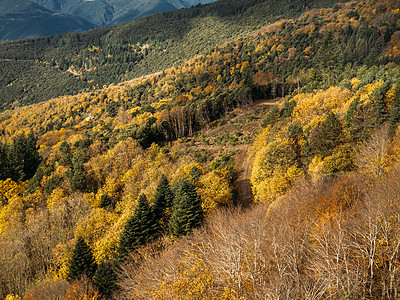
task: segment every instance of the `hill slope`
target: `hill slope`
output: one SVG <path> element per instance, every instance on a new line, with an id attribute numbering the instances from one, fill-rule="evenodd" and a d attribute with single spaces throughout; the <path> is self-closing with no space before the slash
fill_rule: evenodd
<path id="1" fill-rule="evenodd" d="M 38 36 L 45 36 L 54 35 L 69 31 L 84 31 L 94 28 L 94 25 L 87 21 L 81 18 L 53 12 L 38 5 L 32 2 L 24 0 L 10 1 L 12 0 L 0 0 L 0 41 L 20 39 Z"/>
<path id="2" fill-rule="evenodd" d="M 5 43 L 0 44 L 0 62 L 4 71 L 0 80 L 0 109 L 11 107 L 16 100 L 21 105 L 40 102 L 59 95 L 72 94 L 87 88 L 91 89 L 115 82 L 132 79 L 141 75 L 157 72 L 180 63 L 198 53 L 215 48 L 230 40 L 252 33 L 264 26 L 280 18 L 297 16 L 308 7 L 331 5 L 335 0 L 318 1 L 314 0 L 303 1 L 295 0 L 253 0 L 249 1 L 239 0 L 233 1 L 221 0 L 212 4 L 149 16 L 127 23 L 105 28 L 100 28 L 81 34 L 76 33 L 66 34 L 55 37 Z M 35 75 L 44 74 L 39 78 Z"/>
<path id="3" fill-rule="evenodd" d="M 326 8 L 309 10 L 298 18 L 278 21 L 207 52 L 194 56 L 183 63 L 154 74 L 88 91 L 0 113 L 0 266 L 0 297 L 12 294 L 25 295 L 25 299 L 70 298 L 93 298 L 114 293 L 116 299 L 176 299 L 184 295 L 189 299 L 230 299 L 291 298 L 329 299 L 349 297 L 375 299 L 383 296 L 392 299 L 400 288 L 398 260 L 400 240 L 399 224 L 400 102 L 400 10 L 393 1 L 358 0 Z M 69 282 L 73 262 L 82 257 L 94 269 L 92 254 L 98 267 L 95 276 L 92 271 L 80 280 Z M 205 215 L 205 225 L 179 240 L 176 228 L 192 229 L 192 215 Z M 242 197 L 249 198 L 249 176 L 255 202 L 244 214 L 235 208 L 235 203 L 249 204 Z M 76 245 L 81 236 L 88 246 L 83 254 Z M 251 142 L 254 160 L 244 157 Z M 90 47 L 89 53 L 99 53 L 98 47 Z M 68 74 L 76 73 L 83 70 L 70 68 Z M 115 292 L 116 280 L 121 289 Z M 141 45 L 143 52 L 152 50 Z"/>

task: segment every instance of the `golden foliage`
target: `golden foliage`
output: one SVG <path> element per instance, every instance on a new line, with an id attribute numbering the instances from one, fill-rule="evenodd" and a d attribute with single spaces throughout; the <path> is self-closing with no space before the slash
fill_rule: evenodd
<path id="1" fill-rule="evenodd" d="M 325 91 L 318 91 L 314 94 L 300 94 L 296 95 L 293 99 L 297 104 L 292 114 L 295 122 L 302 124 L 303 126 L 312 121 L 316 117 L 329 112 L 337 113 L 343 110 L 345 106 L 350 104 L 349 101 L 351 100 L 352 94 L 349 90 L 343 90 L 338 87 L 332 87 Z"/>
<path id="2" fill-rule="evenodd" d="M 97 300 L 101 299 L 101 295 L 96 289 L 89 278 L 83 277 L 81 279 L 74 282 L 67 291 L 67 292 L 64 299 L 67 300 Z"/>
<path id="3" fill-rule="evenodd" d="M 302 170 L 297 167 L 295 159 L 296 154 L 290 140 L 286 138 L 278 138 L 261 149 L 255 155 L 251 176 L 251 180 L 256 202 L 269 202 L 277 196 L 283 194 L 290 185 L 303 174 Z"/>
<path id="4" fill-rule="evenodd" d="M 231 204 L 232 198 L 232 190 L 228 181 L 224 178 L 220 176 L 217 172 L 213 171 L 206 174 L 201 177 L 198 184 L 199 185 L 198 192 L 201 197 L 202 201 L 201 205 L 203 210 L 206 214 L 215 211 L 217 207 L 222 205 L 225 206 Z"/>
<path id="5" fill-rule="evenodd" d="M 5 298 L 5 300 L 22 300 L 21 297 L 20 297 L 17 295 L 12 294 L 8 294 Z"/>

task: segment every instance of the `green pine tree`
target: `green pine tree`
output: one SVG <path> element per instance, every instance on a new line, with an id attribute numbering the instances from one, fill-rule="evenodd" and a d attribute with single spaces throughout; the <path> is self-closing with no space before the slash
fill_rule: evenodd
<path id="1" fill-rule="evenodd" d="M 93 281 L 96 286 L 100 292 L 106 299 L 110 298 L 111 294 L 118 289 L 118 287 L 116 283 L 117 281 L 117 276 L 114 264 L 111 262 L 103 262 L 101 263 L 100 263 L 97 269 L 93 278 Z"/>
<path id="2" fill-rule="evenodd" d="M 68 166 L 72 165 L 72 156 L 70 152 L 70 147 L 69 143 L 64 140 L 60 146 L 60 151 L 62 154 L 61 159 L 60 157 L 59 163 L 64 166 Z"/>
<path id="3" fill-rule="evenodd" d="M 28 179 L 32 178 L 35 174 L 37 169 L 40 164 L 41 160 L 40 153 L 39 155 L 37 144 L 37 140 L 36 136 L 32 133 L 30 133 L 26 138 L 26 143 L 24 157 L 24 170 L 25 178 L 23 179 Z"/>
<path id="4" fill-rule="evenodd" d="M 24 180 L 25 176 L 24 169 L 24 160 L 26 143 L 26 139 L 25 135 L 20 135 L 15 138 L 14 137 L 13 143 L 8 153 L 9 154 L 10 174 L 9 174 L 11 178 L 15 181 L 17 181 Z"/>
<path id="5" fill-rule="evenodd" d="M 398 81 L 395 85 L 395 90 L 392 108 L 390 112 L 389 119 L 390 125 L 391 123 L 392 128 L 395 128 L 400 122 L 400 81 Z"/>
<path id="6" fill-rule="evenodd" d="M 7 177 L 11 177 L 15 181 L 25 180 L 29 179 L 33 177 L 41 161 L 37 146 L 37 140 L 33 133 L 31 133 L 27 136 L 24 134 L 20 135 L 13 139 L 13 143 L 8 150 L 8 169 L 9 173 Z"/>
<path id="7" fill-rule="evenodd" d="M 9 177 L 10 173 L 10 169 L 8 155 L 9 150 L 6 144 L 4 144 L 0 143 L 0 180 L 5 180 Z"/>
<path id="8" fill-rule="evenodd" d="M 75 245 L 70 262 L 68 274 L 67 276 L 68 280 L 72 281 L 78 279 L 83 275 L 87 275 L 91 279 L 95 273 L 97 267 L 91 250 L 84 240 L 83 237 L 79 236 Z"/>
<path id="9" fill-rule="evenodd" d="M 203 212 L 201 206 L 201 200 L 196 191 L 195 187 L 191 181 L 185 178 L 181 178 L 173 187 L 174 196 L 174 200 L 169 225 L 170 234 L 176 237 L 188 234 L 193 228 L 200 225 L 203 219 Z"/>
<path id="10" fill-rule="evenodd" d="M 198 167 L 194 166 L 191 169 L 190 174 L 192 181 L 195 183 L 199 181 L 201 174 L 200 169 Z"/>
<path id="11" fill-rule="evenodd" d="M 375 128 L 380 127 L 383 123 L 387 121 L 387 110 L 388 110 L 387 106 L 385 102 L 385 96 L 387 92 L 391 87 L 390 83 L 386 81 L 386 82 L 379 87 L 374 90 L 371 96 L 371 97 L 373 101 L 373 110 L 374 108 L 373 117 L 374 117 L 373 124 Z"/>
<path id="12" fill-rule="evenodd" d="M 318 52 L 316 56 L 319 68 L 321 69 L 324 80 L 327 85 L 330 86 L 335 83 L 338 79 L 341 73 L 343 66 L 343 51 L 342 51 L 337 38 L 335 38 L 332 32 L 326 33 L 321 42 Z"/>
<path id="13" fill-rule="evenodd" d="M 71 179 L 71 190 L 75 192 L 76 191 L 85 191 L 87 188 L 87 180 L 84 171 L 83 164 L 85 160 L 84 151 L 82 150 L 78 150 L 80 151 L 75 152 L 72 158 L 73 171 L 73 175 Z"/>
<path id="14" fill-rule="evenodd" d="M 154 201 L 152 208 L 152 213 L 155 219 L 155 223 L 157 224 L 157 231 L 161 232 L 165 230 L 169 220 L 170 216 L 170 208 L 172 205 L 173 197 L 174 197 L 169 184 L 168 180 L 164 174 L 163 174 L 156 189 Z"/>
<path id="15" fill-rule="evenodd" d="M 144 194 L 140 195 L 138 203 L 136 207 L 133 215 L 127 222 L 121 235 L 119 243 L 119 255 L 122 260 L 126 257 L 128 253 L 136 249 L 140 246 L 146 244 L 153 235 L 154 235 L 156 227 L 153 216 L 146 197 Z"/>
<path id="16" fill-rule="evenodd" d="M 331 155 L 333 150 L 342 142 L 342 126 L 340 121 L 334 113 L 330 112 L 327 117 L 325 121 L 324 121 L 317 127 L 312 135 L 311 140 L 311 144 L 314 154 L 319 154 L 325 157 Z"/>
<path id="17" fill-rule="evenodd" d="M 101 196 L 100 203 L 100 207 L 102 208 L 106 208 L 111 207 L 109 208 L 114 208 L 114 205 L 113 200 L 108 194 L 104 194 Z"/>

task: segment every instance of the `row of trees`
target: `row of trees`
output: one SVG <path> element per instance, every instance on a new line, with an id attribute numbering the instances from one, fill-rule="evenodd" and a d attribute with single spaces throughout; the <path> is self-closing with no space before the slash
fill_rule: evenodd
<path id="1" fill-rule="evenodd" d="M 359 149 L 356 159 L 358 168 L 353 171 L 335 176 L 327 176 L 313 182 L 310 178 L 299 180 L 292 190 L 269 205 L 257 205 L 245 211 L 220 211 L 209 218 L 204 228 L 195 231 L 190 239 L 177 243 L 167 251 L 154 255 L 147 255 L 140 266 L 128 262 L 122 270 L 121 297 L 126 298 L 146 297 L 174 298 L 184 295 L 189 299 L 195 299 L 212 297 L 222 299 L 298 298 L 315 299 L 354 298 L 395 298 L 400 291 L 399 270 L 400 239 L 399 222 L 399 156 L 398 152 L 399 134 L 390 139 L 388 127 L 376 131 Z"/>
<path id="2" fill-rule="evenodd" d="M 373 67 L 359 69 L 360 79 L 357 83 L 344 89 L 332 87 L 325 91 L 321 90 L 314 93 L 301 93 L 292 98 L 287 98 L 282 107 L 275 106 L 267 113 L 263 122 L 264 129 L 257 142 L 254 149 L 255 157 L 251 178 L 256 199 L 263 202 L 273 201 L 276 196 L 284 193 L 293 182 L 303 175 L 308 175 L 317 178 L 329 174 L 333 175 L 352 170 L 355 166 L 355 147 L 361 142 L 365 142 L 373 132 L 385 124 L 393 135 L 399 123 L 400 75 L 397 69 L 390 70 L 385 67 Z"/>
<path id="3" fill-rule="evenodd" d="M 122 260 L 131 252 L 158 236 L 167 232 L 174 237 L 179 237 L 187 234 L 195 227 L 199 226 L 203 219 L 203 212 L 201 206 L 201 201 L 192 182 L 186 178 L 182 178 L 174 184 L 171 191 L 167 178 L 163 176 L 160 181 L 157 188 L 153 205 L 150 207 L 145 195 L 140 196 L 133 215 L 127 222 L 119 242 L 119 255 Z"/>
<path id="4" fill-rule="evenodd" d="M 200 203 L 200 198 L 197 194 L 196 189 L 192 182 L 186 178 L 182 178 L 175 183 L 171 189 L 167 178 L 163 175 L 159 183 L 155 193 L 153 205 L 150 206 L 145 195 L 141 194 L 139 198 L 133 214 L 127 221 L 120 237 L 118 249 L 118 259 L 114 261 L 105 261 L 98 265 L 95 260 L 91 250 L 84 240 L 82 236 L 79 236 L 75 244 L 68 270 L 68 280 L 73 281 L 82 280 L 86 277 L 92 280 L 94 284 L 102 295 L 107 297 L 117 290 L 117 273 L 120 269 L 121 263 L 132 260 L 136 251 L 148 243 L 153 242 L 168 232 L 172 236 L 177 238 L 183 235 L 187 235 L 194 228 L 200 225 L 203 219 L 203 212 Z"/>

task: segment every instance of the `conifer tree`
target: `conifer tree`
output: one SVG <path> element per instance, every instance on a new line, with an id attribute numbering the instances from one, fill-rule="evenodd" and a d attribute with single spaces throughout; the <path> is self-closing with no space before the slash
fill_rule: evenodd
<path id="1" fill-rule="evenodd" d="M 374 113 L 374 117 L 373 124 L 375 128 L 376 128 L 383 124 L 387 119 L 387 106 L 385 102 L 385 96 L 387 92 L 390 88 L 390 84 L 386 81 L 379 87 L 374 90 L 372 94 Z"/>
<path id="2" fill-rule="evenodd" d="M 193 166 L 190 172 L 190 174 L 192 181 L 196 183 L 197 182 L 199 181 L 201 174 L 201 173 L 198 167 L 194 166 Z"/>
<path id="3" fill-rule="evenodd" d="M 80 150 L 74 153 L 72 160 L 73 170 L 73 175 L 71 179 L 71 187 L 72 191 L 85 191 L 87 187 L 87 181 L 84 172 L 83 164 L 85 159 L 83 150 Z"/>
<path id="4" fill-rule="evenodd" d="M 8 151 L 9 176 L 15 181 L 25 180 L 29 179 L 33 177 L 39 165 L 41 160 L 36 143 L 38 139 L 31 133 L 27 136 L 24 134 L 20 135 L 15 138 L 12 145 Z"/>
<path id="5" fill-rule="evenodd" d="M 340 121 L 334 113 L 330 112 L 327 116 L 326 120 L 323 121 L 316 129 L 312 137 L 312 148 L 315 154 L 319 154 L 325 157 L 331 155 L 333 150 L 337 146 L 341 143 L 342 135 L 342 126 Z"/>
<path id="6" fill-rule="evenodd" d="M 341 51 L 338 41 L 334 36 L 332 32 L 328 31 L 330 32 L 326 33 L 321 42 L 321 44 L 317 54 L 317 59 L 325 80 L 328 86 L 332 85 L 337 79 L 343 66 L 343 51 Z"/>
<path id="7" fill-rule="evenodd" d="M 31 133 L 27 136 L 26 140 L 26 144 L 24 156 L 24 172 L 25 178 L 23 179 L 28 179 L 32 178 L 35 174 L 38 167 L 41 161 L 41 159 L 40 155 L 38 151 L 37 143 L 37 139 L 35 135 Z"/>
<path id="8" fill-rule="evenodd" d="M 4 144 L 0 143 L 0 180 L 5 180 L 9 177 L 10 171 L 10 169 L 8 157 L 8 148 L 6 144 Z"/>
<path id="9" fill-rule="evenodd" d="M 8 155 L 9 155 L 10 171 L 10 176 L 14 181 L 18 181 L 23 180 L 25 176 L 24 171 L 24 160 L 26 143 L 26 139 L 25 135 L 21 135 L 14 138 L 12 146 L 10 148 Z"/>
<path id="10" fill-rule="evenodd" d="M 154 202 L 152 208 L 152 213 L 155 219 L 155 223 L 157 224 L 157 231 L 164 231 L 169 220 L 170 216 L 170 208 L 172 205 L 173 197 L 174 197 L 169 184 L 168 180 L 164 174 L 163 174 L 156 189 Z"/>
<path id="11" fill-rule="evenodd" d="M 146 196 L 143 194 L 141 194 L 133 215 L 127 222 L 121 235 L 119 243 L 119 253 L 120 259 L 124 259 L 128 253 L 136 249 L 140 246 L 143 245 L 154 235 L 156 226 L 153 215 L 152 215 Z"/>
<path id="12" fill-rule="evenodd" d="M 395 84 L 395 88 L 394 95 L 392 109 L 390 112 L 389 119 L 389 121 L 393 128 L 394 128 L 399 124 L 400 120 L 400 81 L 399 81 Z"/>
<path id="13" fill-rule="evenodd" d="M 114 208 L 114 205 L 113 200 L 108 194 L 104 194 L 101 196 L 100 203 L 100 207 L 103 208 L 111 207 Z"/>
<path id="14" fill-rule="evenodd" d="M 203 219 L 203 212 L 201 206 L 201 200 L 196 191 L 195 187 L 191 181 L 185 178 L 181 178 L 173 187 L 174 196 L 174 200 L 172 208 L 171 217 L 169 225 L 170 234 L 176 237 L 188 234 L 193 228 L 200 225 Z"/>
<path id="15" fill-rule="evenodd" d="M 60 146 L 60 150 L 62 154 L 59 163 L 64 166 L 68 166 L 72 165 L 72 157 L 70 153 L 70 148 L 69 143 L 64 140 Z"/>
<path id="16" fill-rule="evenodd" d="M 89 246 L 87 245 L 82 236 L 79 236 L 74 248 L 71 259 L 67 278 L 71 281 L 79 278 L 83 275 L 87 275 L 91 279 L 95 273 L 97 266 L 94 259 L 92 252 Z"/>
<path id="17" fill-rule="evenodd" d="M 111 262 L 104 262 L 100 263 L 95 273 L 93 280 L 94 283 L 100 292 L 106 299 L 110 297 L 112 293 L 118 289 L 118 287 L 116 283 L 117 281 L 117 276 L 114 264 Z"/>

